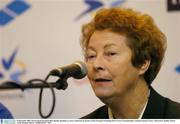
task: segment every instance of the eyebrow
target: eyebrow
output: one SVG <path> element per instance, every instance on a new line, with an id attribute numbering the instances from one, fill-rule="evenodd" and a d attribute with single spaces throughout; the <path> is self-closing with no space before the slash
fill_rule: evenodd
<path id="1" fill-rule="evenodd" d="M 112 43 L 108 44 L 107 43 L 104 47 L 105 49 L 112 46 L 116 46 L 116 44 Z M 96 49 L 91 46 L 89 46 L 88 45 L 87 50 L 90 49 L 94 50 Z"/>
<path id="2" fill-rule="evenodd" d="M 107 43 L 104 47 L 105 49 L 112 46 L 116 46 L 116 44 L 112 43 L 108 44 Z"/>

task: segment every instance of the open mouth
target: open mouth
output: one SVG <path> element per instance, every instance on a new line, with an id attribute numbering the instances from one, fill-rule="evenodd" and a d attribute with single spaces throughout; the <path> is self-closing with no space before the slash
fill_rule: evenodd
<path id="1" fill-rule="evenodd" d="M 109 79 L 97 78 L 99 79 L 95 79 L 95 82 L 111 82 L 113 80 Z"/>

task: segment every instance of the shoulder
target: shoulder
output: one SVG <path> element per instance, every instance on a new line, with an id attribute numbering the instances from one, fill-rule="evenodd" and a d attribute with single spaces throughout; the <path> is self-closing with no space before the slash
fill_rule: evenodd
<path id="1" fill-rule="evenodd" d="M 166 99 L 166 103 L 165 107 L 166 111 L 165 116 L 166 114 L 167 118 L 175 118 L 180 119 L 180 103 L 178 103 L 169 99 L 170 98 L 164 98 Z"/>
<path id="2" fill-rule="evenodd" d="M 13 117 L 9 110 L 1 103 L 0 104 L 0 119 L 13 119 Z"/>
<path id="3" fill-rule="evenodd" d="M 97 109 L 91 113 L 81 118 L 82 119 L 108 119 L 108 107 L 104 105 L 104 106 L 101 107 Z"/>
<path id="4" fill-rule="evenodd" d="M 175 102 L 161 95 L 157 92 L 151 87 L 150 88 L 150 94 L 147 106 L 143 115 L 143 118 L 146 119 L 164 119 L 162 118 L 167 119 L 180 119 L 180 103 Z"/>

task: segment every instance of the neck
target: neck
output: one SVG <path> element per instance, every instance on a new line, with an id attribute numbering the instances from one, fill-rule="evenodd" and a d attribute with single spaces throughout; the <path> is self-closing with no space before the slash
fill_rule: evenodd
<path id="1" fill-rule="evenodd" d="M 122 95 L 115 98 L 111 98 L 102 102 L 106 103 L 111 109 L 113 114 L 113 116 L 116 118 L 134 118 L 134 119 L 139 117 L 148 99 L 149 91 L 149 89 L 145 81 L 144 80 L 139 82 L 134 86 L 134 87 L 128 90 L 128 92 L 127 92 Z"/>

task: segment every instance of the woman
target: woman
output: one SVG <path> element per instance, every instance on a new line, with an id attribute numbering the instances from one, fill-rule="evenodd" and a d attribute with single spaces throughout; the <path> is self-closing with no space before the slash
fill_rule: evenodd
<path id="1" fill-rule="evenodd" d="M 103 9 L 97 12 L 93 20 L 83 26 L 82 31 L 82 38 L 81 45 L 84 52 L 86 62 L 88 70 L 88 77 L 90 81 L 92 87 L 96 95 L 105 105 L 96 110 L 83 118 L 86 119 L 101 119 L 114 118 L 121 119 L 125 119 L 132 118 L 130 119 L 147 118 L 180 118 L 180 104 L 172 101 L 171 100 L 160 95 L 150 86 L 152 82 L 158 73 L 160 69 L 166 48 L 166 38 L 165 36 L 154 23 L 152 18 L 148 15 L 137 12 L 131 9 L 113 8 L 108 9 Z"/>

